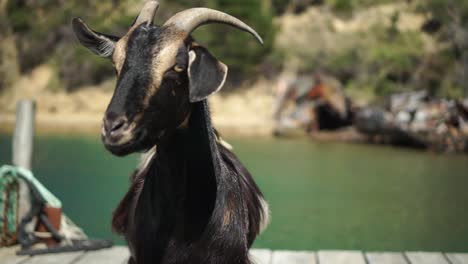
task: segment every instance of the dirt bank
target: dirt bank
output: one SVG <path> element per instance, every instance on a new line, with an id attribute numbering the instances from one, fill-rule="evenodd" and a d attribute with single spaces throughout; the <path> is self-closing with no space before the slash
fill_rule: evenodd
<path id="1" fill-rule="evenodd" d="M 53 92 L 48 88 L 53 78 L 52 69 L 46 66 L 40 66 L 29 74 L 24 76 L 14 86 L 12 90 L 0 96 L 0 131 L 11 131 L 15 123 L 15 109 L 17 101 L 24 98 L 37 100 L 37 132 L 47 133 L 60 132 L 99 133 L 103 114 L 111 98 L 114 87 L 114 80 L 109 80 L 98 86 L 83 87 L 76 92 L 69 94 L 62 92 Z M 212 115 L 215 126 L 224 134 L 249 135 L 270 135 L 272 126 L 272 115 L 273 95 L 271 91 L 272 83 L 261 79 L 255 84 L 240 90 L 240 92 L 223 95 L 214 95 L 210 100 Z"/>

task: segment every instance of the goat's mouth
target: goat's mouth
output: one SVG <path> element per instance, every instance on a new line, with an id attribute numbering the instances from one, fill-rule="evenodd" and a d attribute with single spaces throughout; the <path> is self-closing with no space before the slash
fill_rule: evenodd
<path id="1" fill-rule="evenodd" d="M 141 130 L 132 130 L 118 135 L 109 135 L 105 133 L 102 133 L 101 136 L 102 141 L 107 150 L 108 150 L 113 154 L 117 156 L 125 156 L 135 152 L 137 152 L 143 149 L 142 144 L 145 132 Z"/>
<path id="2" fill-rule="evenodd" d="M 162 130 L 149 136 L 146 129 L 140 129 L 138 130 L 134 130 L 131 134 L 131 136 L 126 136 L 122 139 L 109 137 L 104 134 L 101 135 L 102 142 L 103 142 L 107 150 L 109 150 L 113 155 L 120 156 L 125 156 L 136 152 L 140 152 L 145 151 L 156 145 L 161 141 L 165 134 L 166 130 Z"/>

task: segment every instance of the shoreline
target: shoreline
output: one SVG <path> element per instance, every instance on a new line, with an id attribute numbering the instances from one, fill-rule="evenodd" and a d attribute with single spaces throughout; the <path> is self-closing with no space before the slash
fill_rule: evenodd
<path id="1" fill-rule="evenodd" d="M 47 114 L 38 112 L 36 116 L 35 131 L 35 135 L 81 135 L 100 136 L 102 122 L 100 114 Z M 274 138 L 273 132 L 274 128 L 272 122 L 259 123 L 258 121 L 237 119 L 229 120 L 223 117 L 217 117 L 216 115 L 212 117 L 214 126 L 223 137 L 248 138 Z M 358 144 L 367 143 L 367 137 L 357 132 L 355 128 L 351 127 L 335 131 L 322 131 L 309 135 L 302 131 L 297 131 L 283 135 L 277 138 L 283 138 L 308 139 L 318 142 L 345 143 Z M 7 134 L 13 134 L 15 127 L 15 115 L 11 114 L 0 114 L 0 133 Z"/>
<path id="2" fill-rule="evenodd" d="M 109 80 L 95 86 L 84 87 L 75 92 L 67 93 L 63 91 L 53 92 L 46 88 L 52 75 L 52 70 L 47 64 L 38 67 L 19 81 L 10 92 L 6 92 L 0 95 L 0 132 L 10 133 L 14 130 L 15 122 L 16 105 L 19 100 L 26 99 L 34 100 L 36 104 L 36 133 L 41 134 L 55 134 L 59 133 L 84 134 L 100 134 L 102 119 L 113 93 L 114 81 Z M 274 84 L 267 80 L 261 79 L 254 84 L 240 87 L 238 92 L 226 94 L 216 94 L 209 99 L 211 116 L 214 125 L 223 135 L 244 136 L 271 136 L 274 124 L 272 117 L 273 113 L 274 97 L 271 88 Z M 30 83 L 37 84 L 31 87 Z"/>
<path id="3" fill-rule="evenodd" d="M 44 114 L 38 113 L 36 116 L 35 133 L 41 135 L 67 134 L 78 135 L 99 135 L 100 133 L 102 122 L 101 115 L 93 114 L 75 114 L 71 115 L 49 114 Z M 259 124 L 251 122 L 231 122 L 222 119 L 218 119 L 214 117 L 213 122 L 216 129 L 224 136 L 249 137 L 272 137 L 272 127 L 268 124 Z M 15 115 L 11 114 L 0 114 L 0 133 L 11 134 L 14 132 L 16 120 Z"/>
<path id="4" fill-rule="evenodd" d="M 465 155 L 462 153 L 438 153 L 431 150 L 424 150 L 407 147 L 371 142 L 369 137 L 358 132 L 354 127 L 350 127 L 334 131 L 320 131 L 309 135 L 304 132 L 291 133 L 276 137 L 273 134 L 273 126 L 269 124 L 261 124 L 249 122 L 228 122 L 223 119 L 217 121 L 213 118 L 214 126 L 224 139 L 235 138 L 271 139 L 275 138 L 279 140 L 284 139 L 300 139 L 305 141 L 303 142 L 311 141 L 319 143 L 329 143 L 366 145 L 373 146 L 385 146 L 393 148 L 412 150 L 428 153 L 434 153 L 446 155 Z M 44 136 L 63 136 L 63 135 L 100 137 L 101 123 L 101 117 L 96 115 L 66 115 L 65 120 L 63 115 L 52 116 L 39 114 L 36 118 L 35 135 Z M 12 114 L 0 114 L 0 135 L 13 135 L 15 128 L 15 116 Z"/>

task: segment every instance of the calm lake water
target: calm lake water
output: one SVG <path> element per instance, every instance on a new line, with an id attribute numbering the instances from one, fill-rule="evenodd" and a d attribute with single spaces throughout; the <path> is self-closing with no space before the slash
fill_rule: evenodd
<path id="1" fill-rule="evenodd" d="M 322 249 L 399 250 L 455 251 L 468 252 L 468 156 L 444 156 L 414 151 L 375 146 L 332 144 L 318 144 L 304 140 L 238 139 L 232 138 L 231 142 L 240 158 L 253 174 L 270 204 L 273 219 L 266 232 L 258 238 L 255 246 L 277 249 L 311 250 Z M 110 227 L 111 212 L 125 192 L 128 185 L 128 176 L 135 167 L 138 157 L 116 158 L 107 153 L 98 138 L 86 136 L 39 136 L 36 140 L 34 167 L 35 174 L 45 185 L 63 201 L 65 212 L 92 237 L 112 238 L 118 243 L 124 242 L 112 234 Z M 0 164 L 10 163 L 11 137 L 0 134 Z"/>

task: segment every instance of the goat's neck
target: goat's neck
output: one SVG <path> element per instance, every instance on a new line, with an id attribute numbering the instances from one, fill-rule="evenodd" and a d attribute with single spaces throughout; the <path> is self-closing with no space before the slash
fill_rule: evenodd
<path id="1" fill-rule="evenodd" d="M 143 246 L 153 243 L 167 243 L 169 239 L 174 238 L 186 241 L 198 239 L 208 224 L 216 202 L 217 186 L 217 176 L 220 169 L 220 156 L 209 116 L 207 102 L 194 103 L 189 123 L 188 128 L 175 131 L 170 137 L 157 147 L 157 153 L 153 159 L 145 178 L 145 182 L 136 211 L 135 218 L 138 235 L 143 240 L 136 242 Z M 159 234 L 158 240 L 154 241 L 154 234 Z M 152 224 L 148 223 L 147 219 L 153 219 Z M 152 237 L 147 237 L 150 233 Z"/>
<path id="2" fill-rule="evenodd" d="M 215 178 L 220 169 L 221 158 L 218 147 L 215 132 L 212 126 L 207 102 L 203 101 L 194 104 L 184 124 L 173 132 L 162 142 L 157 147 L 157 154 L 153 159 L 157 164 L 161 165 L 165 164 L 170 167 L 173 173 L 178 175 L 191 176 L 197 177 L 198 180 L 204 180 L 200 178 Z M 180 172 L 180 168 L 190 168 L 191 170 Z"/>

